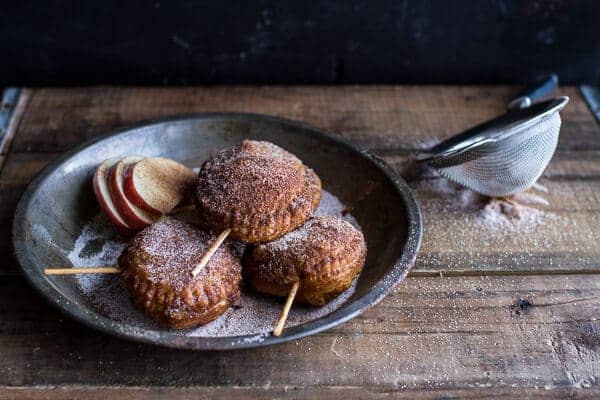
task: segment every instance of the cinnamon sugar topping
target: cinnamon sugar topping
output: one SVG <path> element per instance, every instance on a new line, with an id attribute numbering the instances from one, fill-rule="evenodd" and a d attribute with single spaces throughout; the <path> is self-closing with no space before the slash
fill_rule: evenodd
<path id="1" fill-rule="evenodd" d="M 319 178 L 296 157 L 272 143 L 246 140 L 241 145 L 223 150 L 204 164 L 199 174 L 197 197 L 198 210 L 204 224 L 219 232 L 228 228 L 232 229 L 231 236 L 238 240 L 251 243 L 258 243 L 272 240 L 299 226 L 310 217 L 320 200 L 321 186 Z"/>
<path id="2" fill-rule="evenodd" d="M 231 336 L 266 333 L 271 330 L 280 313 L 281 305 L 275 298 L 244 289 L 235 306 L 230 308 L 221 316 L 209 324 L 196 328 L 180 331 L 182 335 L 193 337 Z M 87 301 L 89 307 L 108 318 L 143 329 L 160 329 L 157 323 L 134 307 L 129 294 L 120 275 L 83 274 L 75 277 L 82 294 L 83 301 Z M 85 226 L 68 256 L 73 266 L 80 267 L 106 265 L 115 265 L 122 250 L 127 244 L 120 236 L 116 235 L 111 224 L 103 214 L 99 214 Z M 356 279 L 350 288 L 322 307 L 305 307 L 295 304 L 294 311 L 290 315 L 286 326 L 298 325 L 325 316 L 343 305 L 355 291 Z M 343 218 L 358 226 L 351 214 L 342 215 L 346 207 L 333 195 L 323 190 L 323 199 L 316 214 L 323 215 L 332 215 Z"/>

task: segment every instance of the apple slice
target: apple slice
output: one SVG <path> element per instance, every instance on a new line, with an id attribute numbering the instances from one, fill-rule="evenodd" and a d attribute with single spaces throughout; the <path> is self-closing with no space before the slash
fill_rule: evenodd
<path id="1" fill-rule="evenodd" d="M 173 160 L 160 157 L 144 158 L 126 169 L 124 190 L 126 195 L 135 205 L 148 211 L 164 214 L 168 213 L 174 209 L 186 196 L 194 188 L 197 181 L 197 174 L 191 169 Z"/>
<path id="2" fill-rule="evenodd" d="M 124 174 L 126 169 L 132 165 L 142 160 L 142 157 L 131 156 L 123 159 L 114 165 L 109 172 L 109 188 L 112 199 L 117 209 L 127 224 L 134 230 L 140 230 L 160 219 L 160 214 L 152 213 L 138 207 L 129 200 L 125 194 L 124 189 Z"/>
<path id="3" fill-rule="evenodd" d="M 105 161 L 97 167 L 93 177 L 93 188 L 96 198 L 105 214 L 121 233 L 128 235 L 135 233 L 128 224 L 127 224 L 118 211 L 111 197 L 108 185 L 109 170 L 120 160 L 117 158 L 112 158 Z"/>

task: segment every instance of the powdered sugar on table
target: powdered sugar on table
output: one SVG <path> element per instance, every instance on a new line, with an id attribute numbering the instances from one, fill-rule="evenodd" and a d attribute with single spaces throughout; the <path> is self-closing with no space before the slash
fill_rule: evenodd
<path id="1" fill-rule="evenodd" d="M 271 331 L 279 316 L 283 300 L 253 292 L 247 288 L 243 291 L 238 303 L 216 320 L 204 326 L 180 332 L 184 335 L 194 337 L 223 336 L 233 336 L 265 333 Z M 119 274 L 82 274 L 75 277 L 81 292 L 93 308 L 108 318 L 146 329 L 159 329 L 158 325 L 144 314 L 135 308 Z M 116 265 L 118 257 L 127 244 L 114 230 L 110 223 L 103 214 L 99 214 L 84 227 L 68 257 L 74 267 L 91 267 Z M 355 291 L 356 279 L 352 286 L 335 299 L 324 306 L 319 308 L 295 306 L 288 319 L 286 326 L 295 326 L 327 315 L 342 306 Z M 327 191 L 323 191 L 321 203 L 315 215 L 331 215 L 341 217 L 360 229 L 357 221 L 350 215 L 345 206 L 338 198 Z"/>
<path id="2" fill-rule="evenodd" d="M 422 250 L 414 269 L 420 273 L 435 273 L 441 271 L 527 271 L 553 268 L 557 259 L 554 255 L 558 252 L 568 254 L 572 251 L 576 256 L 560 263 L 570 262 L 578 266 L 596 265 L 597 260 L 585 254 L 594 254 L 592 250 L 574 236 L 576 220 L 568 217 L 556 204 L 564 193 L 557 193 L 558 185 L 546 179 L 541 179 L 548 189 L 538 186 L 525 192 L 504 198 L 489 198 L 457 185 L 434 174 L 409 182 L 420 203 L 424 219 Z"/>
<path id="3" fill-rule="evenodd" d="M 446 214 L 460 212 L 465 222 L 489 231 L 498 233 L 523 232 L 531 231 L 544 222 L 553 218 L 553 214 L 543 210 L 540 206 L 547 206 L 548 202 L 541 196 L 529 192 L 521 193 L 505 198 L 489 198 L 442 178 L 432 178 L 434 179 L 423 180 L 412 186 L 419 192 L 431 192 L 439 195 L 424 200 L 428 209 L 433 210 L 440 214 Z"/>

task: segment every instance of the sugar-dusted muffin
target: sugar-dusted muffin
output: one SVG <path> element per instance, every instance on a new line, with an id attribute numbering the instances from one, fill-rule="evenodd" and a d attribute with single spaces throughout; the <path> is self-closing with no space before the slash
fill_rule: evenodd
<path id="1" fill-rule="evenodd" d="M 215 319 L 227 310 L 239 297 L 242 278 L 240 260 L 230 242 L 225 242 L 214 254 L 208 263 L 195 277 L 191 277 L 191 272 L 207 249 L 215 241 L 215 236 L 186 223 L 174 219 L 155 223 L 138 233 L 131 241 L 119 258 L 119 264 L 125 284 L 137 306 L 154 319 L 173 328 L 189 328 L 205 324 Z"/>
<path id="2" fill-rule="evenodd" d="M 300 228 L 274 241 L 248 249 L 243 260 L 245 278 L 257 291 L 278 296 L 287 296 L 296 281 L 300 284 L 296 297 L 296 301 L 317 306 L 321 306 L 347 289 L 363 267 L 366 257 L 366 245 L 362 233 L 345 220 L 336 217 L 324 216 L 310 219 Z"/>
<path id="3" fill-rule="evenodd" d="M 321 182 L 313 170 L 307 167 L 294 155 L 271 143 L 267 142 L 245 140 L 240 145 L 223 150 L 204 163 L 199 173 L 196 202 L 200 220 L 204 226 L 216 232 L 231 229 L 230 237 L 246 243 L 263 243 L 273 240 L 298 227 L 311 217 L 321 199 Z"/>

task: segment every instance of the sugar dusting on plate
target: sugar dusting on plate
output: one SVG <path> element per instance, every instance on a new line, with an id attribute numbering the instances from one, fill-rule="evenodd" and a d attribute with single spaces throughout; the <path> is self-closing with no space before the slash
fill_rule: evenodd
<path id="1" fill-rule="evenodd" d="M 181 332 L 182 335 L 193 337 L 235 336 L 265 333 L 271 331 L 279 315 L 283 300 L 259 294 L 246 287 L 238 302 L 219 318 L 206 325 Z M 98 312 L 108 318 L 146 329 L 158 329 L 158 325 L 144 314 L 135 308 L 119 274 L 82 274 L 76 276 L 76 281 L 83 295 Z M 127 244 L 114 230 L 107 218 L 101 213 L 95 217 L 84 227 L 68 257 L 74 267 L 91 267 L 116 265 L 118 257 Z M 321 308 L 295 306 L 286 323 L 287 327 L 302 324 L 329 314 L 343 305 L 354 292 L 356 284 L 356 279 L 352 286 L 335 299 Z M 339 199 L 327 191 L 323 191 L 321 202 L 315 215 L 331 215 L 343 218 L 359 229 L 358 223 Z"/>

